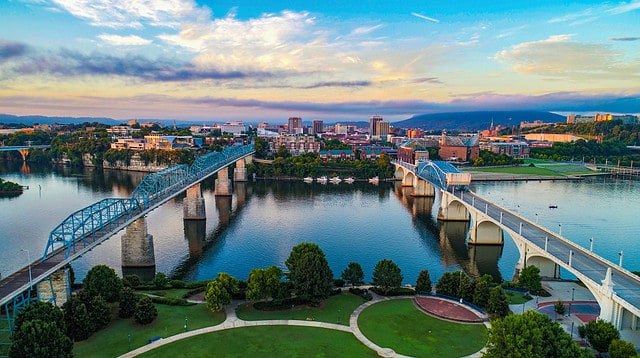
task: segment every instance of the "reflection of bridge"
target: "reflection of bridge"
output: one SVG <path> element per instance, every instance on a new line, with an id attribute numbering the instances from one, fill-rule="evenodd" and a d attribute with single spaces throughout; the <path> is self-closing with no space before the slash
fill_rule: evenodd
<path id="1" fill-rule="evenodd" d="M 27 145 L 23 146 L 0 146 L 0 151 L 18 151 L 21 155 L 23 159 L 23 161 L 26 160 L 26 156 L 27 156 L 30 149 L 48 149 L 52 146 L 48 145 Z"/>
<path id="2" fill-rule="evenodd" d="M 112 198 L 99 201 L 70 215 L 50 233 L 43 257 L 30 265 L 0 281 L 0 307 L 4 307 L 9 330 L 12 326 L 11 321 L 18 308 L 30 302 L 34 285 L 39 299 L 48 299 L 56 303 L 56 297 L 51 276 L 60 271 L 63 267 L 172 198 L 187 190 L 187 196 L 183 202 L 185 207 L 185 219 L 204 219 L 204 205 L 199 186 L 200 182 L 213 174 L 217 173 L 215 194 L 223 196 L 231 195 L 230 180 L 228 176 L 228 166 L 236 162 L 234 180 L 246 180 L 245 161 L 250 160 L 254 150 L 253 145 L 227 147 L 221 152 L 214 152 L 198 157 L 191 166 L 185 165 L 177 165 L 146 176 L 133 192 L 130 198 Z M 142 228 L 142 237 L 146 236 L 146 229 Z"/>
<path id="3" fill-rule="evenodd" d="M 620 266 L 606 260 L 566 239 L 560 234 L 554 233 L 468 190 L 469 177 L 464 178 L 464 174 L 446 163 L 433 161 L 429 163 L 419 162 L 415 165 L 396 161 L 396 178 L 402 179 L 402 186 L 413 187 L 413 196 L 434 196 L 436 187 L 442 197 L 438 215 L 438 220 L 449 221 L 470 221 L 468 244 L 502 245 L 503 241 L 503 232 L 506 231 L 515 241 L 520 254 L 517 270 L 529 265 L 534 265 L 540 268 L 542 276 L 559 277 L 561 267 L 575 275 L 592 293 L 601 307 L 601 318 L 611 322 L 620 330 L 627 329 L 636 330 L 638 318 L 640 314 L 640 278 Z"/>

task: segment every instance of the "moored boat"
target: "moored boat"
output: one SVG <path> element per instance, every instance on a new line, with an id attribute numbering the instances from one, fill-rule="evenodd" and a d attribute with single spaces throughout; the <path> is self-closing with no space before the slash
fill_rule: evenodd
<path id="1" fill-rule="evenodd" d="M 352 177 L 347 177 L 349 178 L 344 179 L 345 182 L 350 184 L 354 182 L 356 180 Z"/>
<path id="2" fill-rule="evenodd" d="M 313 182 L 314 179 L 311 177 L 307 177 L 303 178 L 303 181 L 307 183 L 309 183 Z"/>
<path id="3" fill-rule="evenodd" d="M 329 181 L 336 184 L 341 182 L 342 181 L 339 177 L 335 176 L 337 177 L 331 177 L 333 178 L 329 179 Z"/>
<path id="4" fill-rule="evenodd" d="M 327 182 L 327 178 L 326 176 L 323 176 L 316 178 L 316 181 L 320 183 L 325 183 Z"/>
<path id="5" fill-rule="evenodd" d="M 379 177 L 377 176 L 374 177 L 369 179 L 368 182 L 374 184 L 378 184 L 379 180 Z"/>

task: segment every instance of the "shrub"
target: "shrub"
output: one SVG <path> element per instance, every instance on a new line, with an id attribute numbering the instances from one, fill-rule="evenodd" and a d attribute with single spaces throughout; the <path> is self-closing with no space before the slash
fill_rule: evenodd
<path id="1" fill-rule="evenodd" d="M 135 312 L 136 306 L 138 301 L 138 297 L 135 293 L 133 289 L 129 287 L 123 287 L 119 304 L 119 317 L 124 318 L 129 318 L 133 316 Z"/>
<path id="2" fill-rule="evenodd" d="M 170 284 L 173 288 L 184 288 L 186 287 L 186 283 L 184 281 L 180 280 L 172 280 L 171 279 Z"/>
<path id="3" fill-rule="evenodd" d="M 334 279 L 334 286 L 337 287 L 344 287 L 345 283 L 345 280 L 341 279 Z"/>
<path id="4" fill-rule="evenodd" d="M 142 296 L 137 303 L 136 308 L 134 315 L 135 321 L 140 324 L 146 324 L 150 323 L 157 317 L 158 313 L 152 300 L 147 296 Z"/>

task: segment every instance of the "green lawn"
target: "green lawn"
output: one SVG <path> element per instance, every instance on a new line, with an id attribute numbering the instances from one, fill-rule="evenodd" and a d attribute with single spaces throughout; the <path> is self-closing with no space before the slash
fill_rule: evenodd
<path id="1" fill-rule="evenodd" d="M 348 326 L 350 314 L 360 305 L 365 302 L 361 297 L 353 295 L 347 292 L 342 292 L 341 294 L 332 296 L 326 300 L 318 307 L 298 306 L 291 309 L 275 311 L 260 311 L 253 308 L 251 303 L 244 304 L 238 307 L 236 311 L 238 317 L 244 320 L 266 320 L 289 319 L 304 320 L 311 319 L 317 321 L 340 324 Z"/>
<path id="2" fill-rule="evenodd" d="M 116 319 L 106 328 L 92 335 L 88 340 L 75 343 L 73 354 L 78 357 L 113 357 L 126 353 L 129 348 L 128 335 L 131 334 L 131 350 L 147 344 L 149 338 L 157 336 L 166 337 L 184 332 L 185 316 L 187 320 L 187 328 L 191 330 L 215 325 L 224 322 L 224 313 L 212 313 L 202 304 L 191 306 L 170 306 L 157 304 L 158 316 L 155 321 L 148 325 L 142 326 L 136 324 L 133 318 L 127 319 Z"/>
<path id="3" fill-rule="evenodd" d="M 190 289 L 171 289 L 169 290 L 158 290 L 142 291 L 138 291 L 136 292 L 142 293 L 149 294 L 157 296 L 172 298 L 183 299 L 184 295 L 191 291 Z"/>
<path id="4" fill-rule="evenodd" d="M 440 320 L 427 315 L 417 309 L 411 299 L 399 299 L 380 302 L 368 307 L 360 314 L 358 322 L 360 329 L 364 335 L 379 346 L 391 348 L 397 353 L 417 357 L 459 357 L 469 355 L 483 349 L 487 339 L 487 328 L 483 325 L 471 325 L 454 323 Z"/>
<path id="5" fill-rule="evenodd" d="M 351 333 L 320 328 L 284 326 L 255 326 L 228 330 L 200 335 L 179 341 L 153 350 L 139 356 L 140 357 L 264 357 L 377 357 L 376 353 L 359 342 Z"/>
<path id="6" fill-rule="evenodd" d="M 504 290 L 505 293 L 509 302 L 509 304 L 521 304 L 528 301 L 532 299 L 532 297 L 527 295 L 524 295 L 520 293 L 506 290 Z"/>
<path id="7" fill-rule="evenodd" d="M 464 170 L 467 172 L 478 172 L 497 173 L 512 174 L 525 175 L 548 176 L 563 176 L 563 174 L 557 172 L 549 169 L 537 167 L 521 166 L 513 166 L 509 167 L 485 168 L 469 168 Z"/>

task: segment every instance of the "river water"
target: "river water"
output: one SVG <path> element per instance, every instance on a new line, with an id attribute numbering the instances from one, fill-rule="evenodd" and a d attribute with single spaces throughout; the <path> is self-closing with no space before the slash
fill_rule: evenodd
<path id="1" fill-rule="evenodd" d="M 511 280 L 518 257 L 514 242 L 506 235 L 504 246 L 466 246 L 467 223 L 438 223 L 436 218 L 439 198 L 414 198 L 397 183 L 382 183 L 378 186 L 362 182 L 351 184 L 308 184 L 301 181 L 260 181 L 235 184 L 233 197 L 222 198 L 213 196 L 213 179 L 202 183 L 207 215 L 206 222 L 184 222 L 182 214 L 182 197 L 175 198 L 150 213 L 146 219 L 148 233 L 154 237 L 156 268 L 137 273 L 150 278 L 156 271 L 187 280 L 212 279 L 220 270 L 245 280 L 253 267 L 283 266 L 293 246 L 302 242 L 315 242 L 322 248 L 337 278 L 350 261 L 360 262 L 369 281 L 376 261 L 390 258 L 400 266 L 406 283 L 414 283 L 420 270 L 428 268 L 434 281 L 445 272 L 462 268 L 471 275 L 491 274 L 497 279 Z M 623 250 L 623 267 L 640 271 L 640 260 L 637 247 L 640 242 L 640 182 L 599 177 L 577 182 L 569 181 L 490 182 L 473 184 L 472 190 L 555 231 L 560 230 L 565 237 L 588 249 L 592 237 L 596 254 L 617 263 Z M 145 173 L 13 166 L 0 163 L 0 177 L 30 187 L 21 196 L 0 199 L 0 272 L 4 276 L 25 266 L 30 255 L 32 259 L 43 254 L 49 232 L 73 212 L 106 197 L 128 197 Z M 123 231 L 73 263 L 77 279 L 81 280 L 93 265 L 106 263 L 122 275 L 121 238 Z"/>

